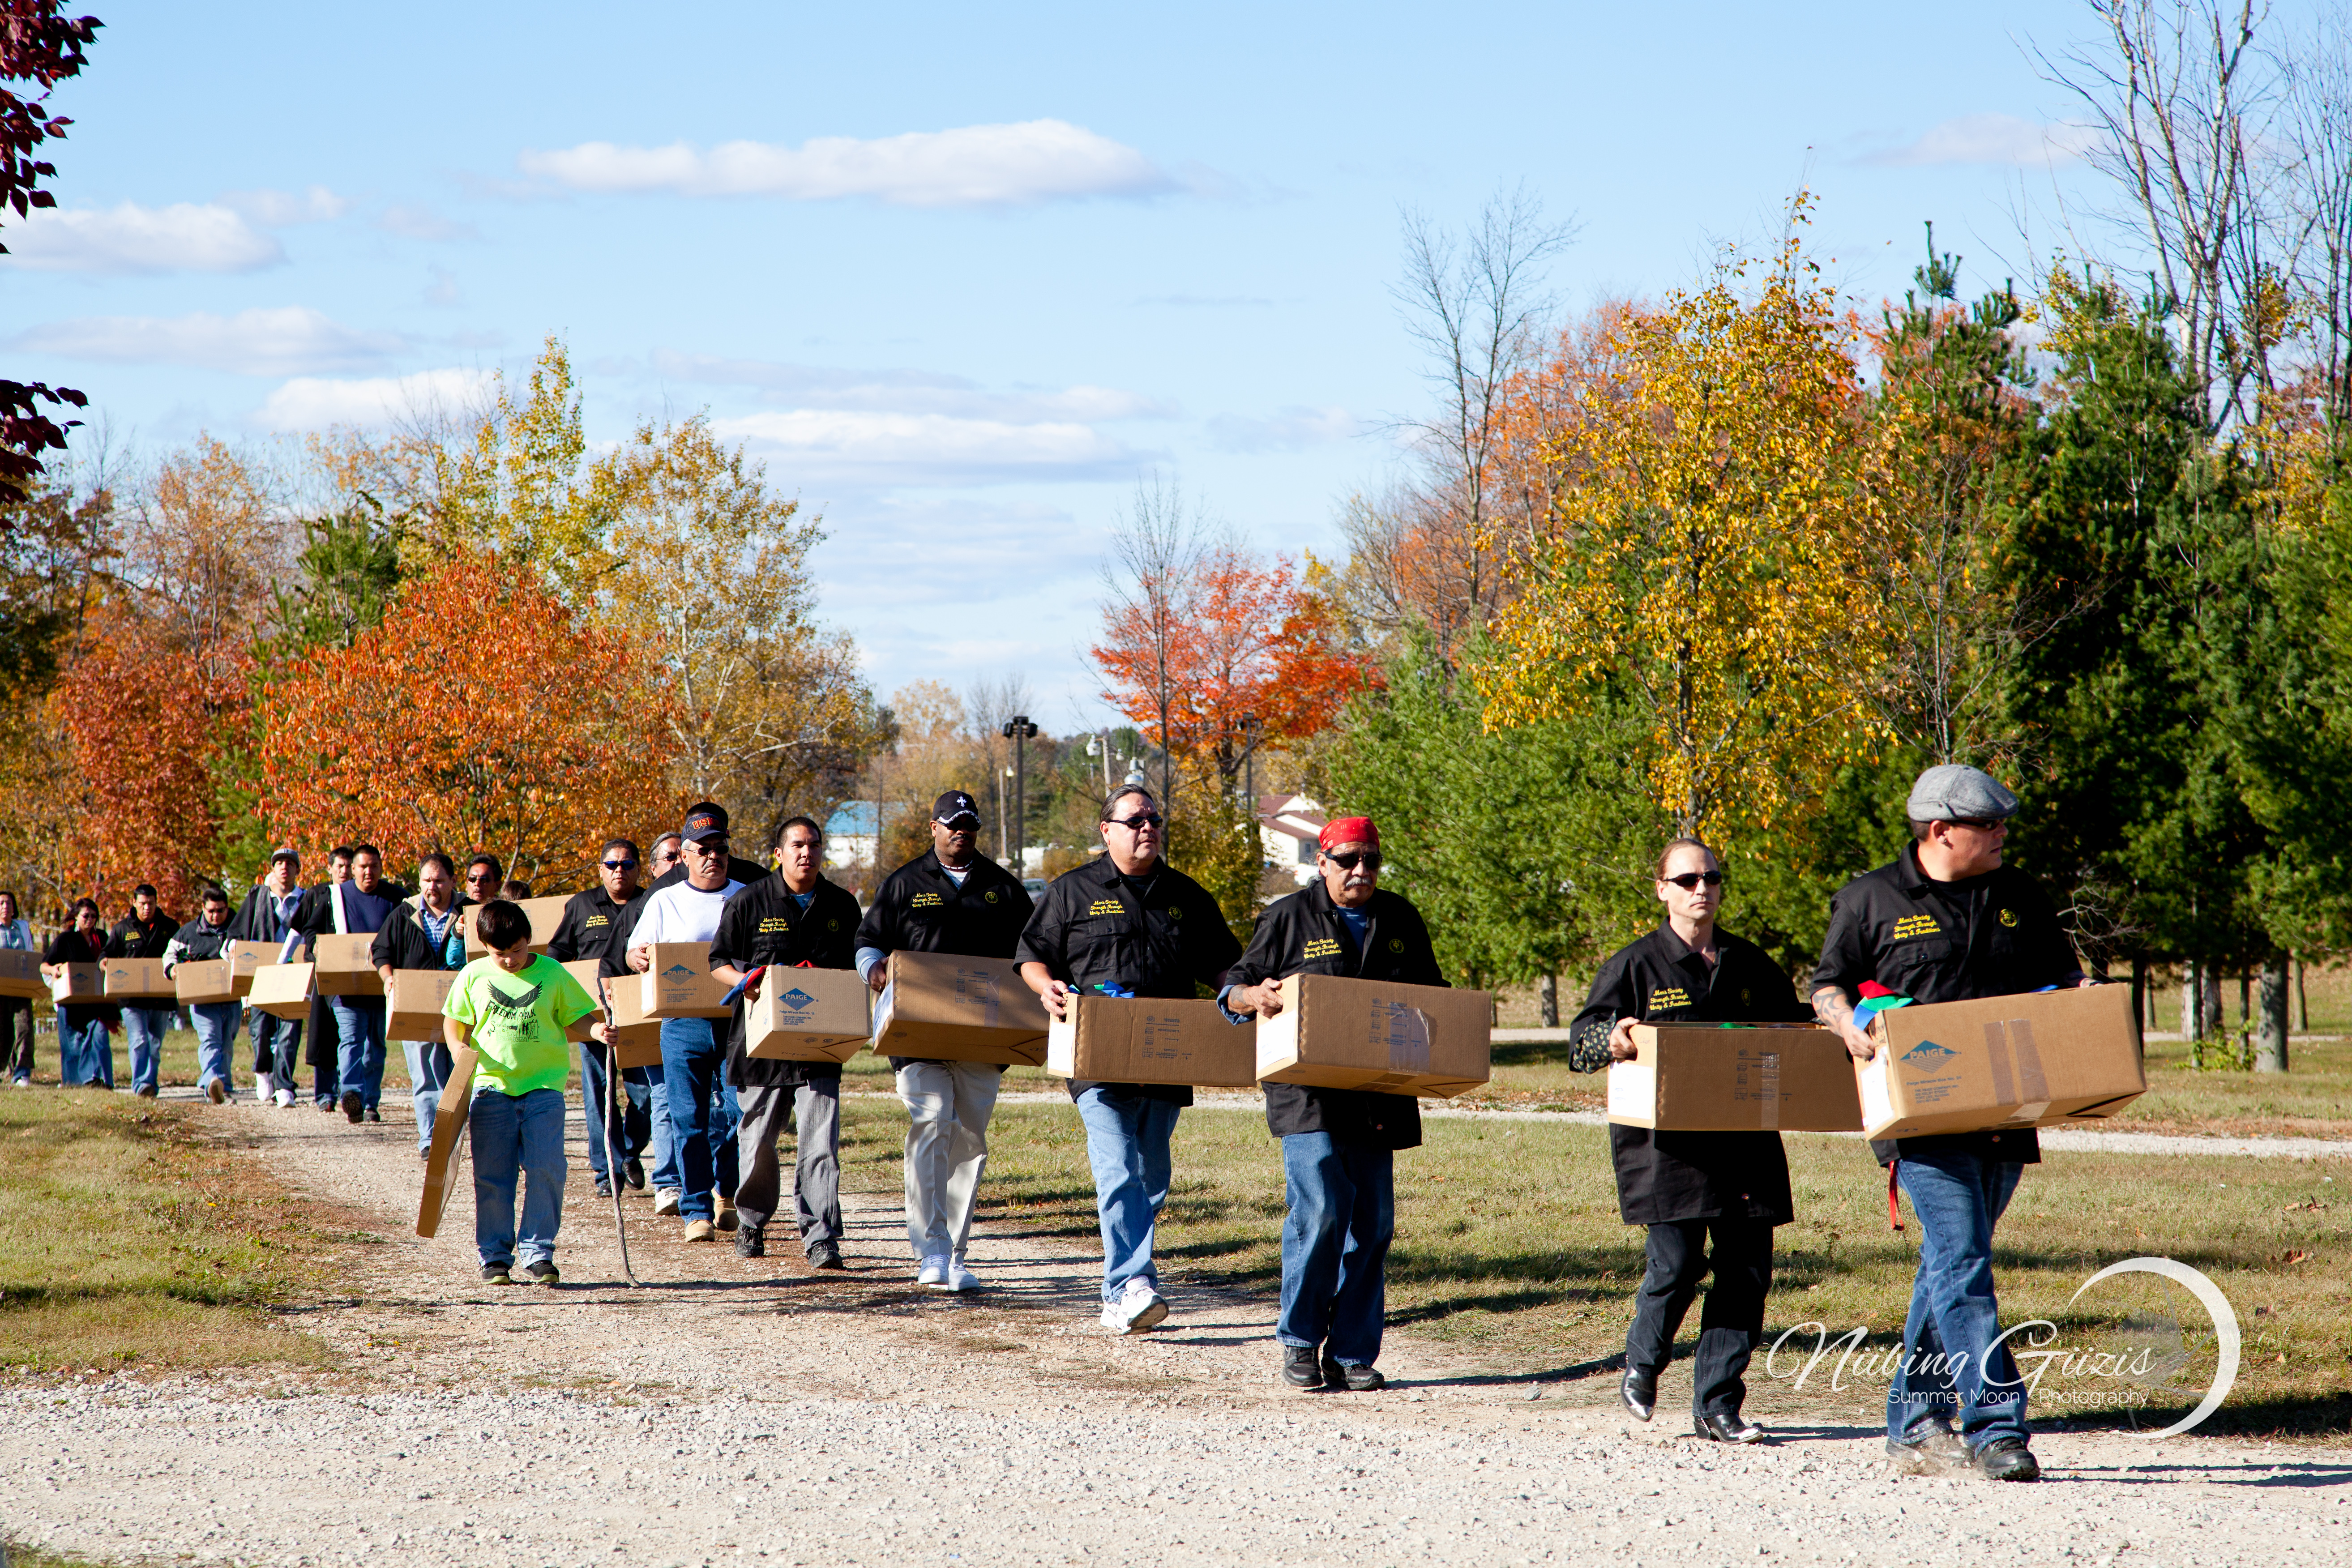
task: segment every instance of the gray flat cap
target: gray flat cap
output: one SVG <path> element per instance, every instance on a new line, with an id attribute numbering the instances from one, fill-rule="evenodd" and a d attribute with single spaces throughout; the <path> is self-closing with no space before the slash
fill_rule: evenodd
<path id="1" fill-rule="evenodd" d="M 1927 768 L 1916 779 L 1906 802 L 1906 816 L 1916 822 L 1949 821 L 1967 819 L 2006 819 L 2020 810 L 2019 799 L 1997 780 L 1980 770 L 1960 764 L 1941 764 Z"/>

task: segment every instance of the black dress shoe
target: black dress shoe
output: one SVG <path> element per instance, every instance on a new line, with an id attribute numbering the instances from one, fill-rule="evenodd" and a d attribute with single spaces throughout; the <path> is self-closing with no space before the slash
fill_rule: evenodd
<path id="1" fill-rule="evenodd" d="M 2014 1437 L 2000 1437 L 1990 1441 L 1976 1451 L 1973 1459 L 1976 1468 L 1988 1479 L 2004 1481 L 2035 1481 L 2041 1477 L 2038 1463 L 2024 1440 Z"/>
<path id="2" fill-rule="evenodd" d="M 1350 1392 L 1367 1392 L 1378 1390 L 1385 1385 L 1385 1377 L 1376 1368 L 1369 1366 L 1349 1366 L 1326 1356 L 1322 1362 L 1320 1369 L 1325 1387 L 1337 1390 L 1341 1389 Z"/>
<path id="3" fill-rule="evenodd" d="M 1285 1345 L 1282 1375 L 1285 1382 L 1292 1386 L 1303 1389 L 1321 1388 L 1324 1384 L 1324 1374 L 1316 1346 Z"/>
<path id="4" fill-rule="evenodd" d="M 830 1239 L 820 1239 L 810 1245 L 805 1251 L 806 1261 L 814 1268 L 824 1270 L 845 1270 L 846 1265 L 837 1244 Z"/>
<path id="5" fill-rule="evenodd" d="M 1698 1417 L 1697 1427 L 1700 1435 L 1714 1441 L 1743 1445 L 1762 1442 L 1767 1435 L 1765 1429 L 1746 1420 L 1738 1412 L 1707 1414 Z"/>
<path id="6" fill-rule="evenodd" d="M 627 1160 L 624 1168 L 624 1175 L 627 1185 L 630 1189 L 643 1191 L 646 1185 L 646 1175 L 640 1160 L 632 1156 Z"/>
<path id="7" fill-rule="evenodd" d="M 1629 1367 L 1622 1373 L 1620 1392 L 1621 1401 L 1633 1418 L 1647 1423 L 1653 1418 L 1656 1390 L 1654 1375 Z"/>

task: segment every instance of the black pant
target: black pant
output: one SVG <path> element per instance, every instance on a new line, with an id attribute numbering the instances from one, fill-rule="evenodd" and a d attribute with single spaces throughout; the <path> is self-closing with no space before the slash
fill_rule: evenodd
<path id="1" fill-rule="evenodd" d="M 33 1071 L 34 1044 L 33 1002 L 26 997 L 0 997 L 0 1057 L 5 1057 L 7 1077 L 29 1079 Z"/>
<path id="2" fill-rule="evenodd" d="M 288 1020 L 252 1009 L 247 1018 L 253 1052 L 253 1068 L 256 1074 L 271 1073 L 276 1077 L 279 1089 L 294 1092 L 302 1063 L 301 1044 L 305 1027 L 304 1022 Z"/>
<path id="3" fill-rule="evenodd" d="M 1706 1292 L 1694 1367 L 1694 1414 L 1737 1414 L 1745 1399 L 1744 1374 L 1762 1327 L 1764 1305 L 1771 1274 L 1773 1226 L 1742 1217 L 1722 1216 L 1649 1225 L 1645 1274 L 1637 1294 L 1635 1314 L 1627 1336 L 1627 1366 L 1656 1377 L 1669 1364 L 1676 1331 L 1711 1267 L 1715 1280 Z M 1703 1250 L 1710 1228 L 1714 1235 L 1711 1258 Z"/>

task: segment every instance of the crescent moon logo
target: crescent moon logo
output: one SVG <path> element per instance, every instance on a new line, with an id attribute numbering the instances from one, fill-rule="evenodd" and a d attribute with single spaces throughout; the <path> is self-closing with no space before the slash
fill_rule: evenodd
<path id="1" fill-rule="evenodd" d="M 2148 1436 L 2158 1439 L 2194 1428 L 2218 1408 L 2232 1387 L 2240 1362 L 2241 1331 L 2233 1310 L 2219 1288 L 2205 1274 L 2192 1267 L 2167 1258 L 2142 1257 L 2126 1259 L 2105 1267 L 2087 1279 L 2070 1300 L 2070 1303 L 2093 1286 L 2115 1275 L 2137 1272 L 2157 1275 L 2184 1286 L 2206 1308 L 2216 1330 L 2218 1360 L 2214 1381 L 2201 1402 L 2181 1421 Z"/>

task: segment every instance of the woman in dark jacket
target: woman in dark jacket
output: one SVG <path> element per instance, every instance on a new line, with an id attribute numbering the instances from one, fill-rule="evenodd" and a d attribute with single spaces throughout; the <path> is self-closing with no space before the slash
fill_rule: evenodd
<path id="1" fill-rule="evenodd" d="M 1622 1219 L 1647 1226 L 1646 1269 L 1629 1331 L 1621 1398 L 1635 1419 L 1649 1421 L 1680 1324 L 1711 1267 L 1715 1277 L 1703 1310 L 1695 1369 L 1694 1412 L 1698 1433 L 1717 1441 L 1749 1443 L 1765 1434 L 1741 1415 L 1745 1372 L 1759 1332 L 1771 1269 L 1773 1227 L 1793 1218 L 1787 1164 L 1780 1135 L 1769 1131 L 1659 1131 L 1612 1124 L 1610 1132 Z M 1636 1056 L 1634 1023 L 1706 1022 L 1791 1023 L 1808 1020 L 1788 977 L 1756 946 L 1715 929 L 1723 878 L 1714 852 L 1697 839 L 1679 838 L 1668 845 L 1657 865 L 1655 890 L 1668 915 L 1661 928 L 1606 960 L 1571 1030 L 1570 1066 L 1586 1073 Z"/>
<path id="2" fill-rule="evenodd" d="M 120 1014 L 116 1006 L 96 1002 L 63 1002 L 58 1004 L 60 1085 L 113 1088 L 110 1027 Z M 63 977 L 68 964 L 100 964 L 102 961 L 105 940 L 98 903 L 85 897 L 72 907 L 70 926 L 51 938 L 43 955 L 42 974 L 52 981 Z"/>

